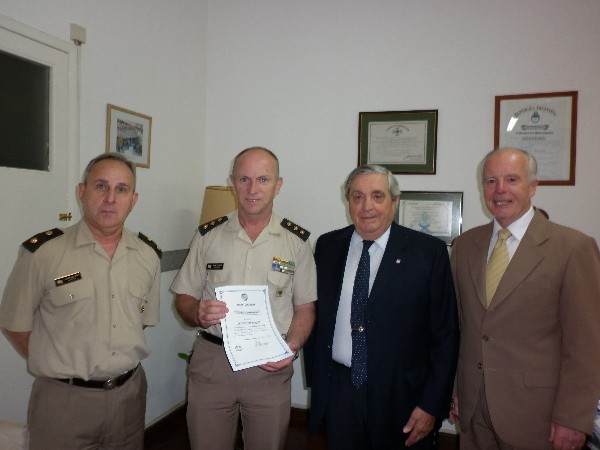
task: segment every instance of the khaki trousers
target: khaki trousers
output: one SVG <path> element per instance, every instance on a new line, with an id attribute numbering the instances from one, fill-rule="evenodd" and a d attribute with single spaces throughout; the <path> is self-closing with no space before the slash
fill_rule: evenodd
<path id="1" fill-rule="evenodd" d="M 86 449 L 135 450 L 143 450 L 144 429 L 147 383 L 141 364 L 131 378 L 123 385 L 112 390 L 97 389 L 73 386 L 50 378 L 39 377 L 34 381 L 29 406 L 30 450 L 82 450 Z"/>
<path id="2" fill-rule="evenodd" d="M 235 444 L 239 415 L 241 414 L 245 450 L 279 450 L 284 448 L 289 422 L 291 403 L 291 379 L 294 369 L 290 366 L 278 372 L 270 373 L 258 368 L 247 369 L 234 372 L 231 368 L 223 347 L 198 337 L 195 344 L 193 356 L 190 362 L 189 373 L 187 422 L 192 450 L 232 450 Z"/>

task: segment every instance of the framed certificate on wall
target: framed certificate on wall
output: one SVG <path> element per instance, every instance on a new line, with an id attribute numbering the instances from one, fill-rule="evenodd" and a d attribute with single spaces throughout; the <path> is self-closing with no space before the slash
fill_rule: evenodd
<path id="1" fill-rule="evenodd" d="M 462 226 L 462 214 L 463 192 L 437 192 L 403 191 L 400 196 L 398 207 L 397 223 L 411 229 L 425 233 L 439 238 L 450 245 L 461 232 Z"/>
<path id="2" fill-rule="evenodd" d="M 436 170 L 437 126 L 438 110 L 416 110 L 412 111 L 363 112 L 359 113 L 359 146 L 358 165 L 371 164 L 384 166 L 394 174 L 435 174 Z"/>
<path id="3" fill-rule="evenodd" d="M 513 147 L 528 151 L 536 158 L 538 166 L 539 185 L 575 185 L 575 175 L 576 135 L 577 110 L 577 91 L 495 96 L 495 126 L 494 147 Z"/>

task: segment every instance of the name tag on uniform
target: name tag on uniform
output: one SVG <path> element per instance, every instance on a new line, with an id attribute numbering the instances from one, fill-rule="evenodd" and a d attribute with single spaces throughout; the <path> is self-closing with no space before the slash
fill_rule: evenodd
<path id="1" fill-rule="evenodd" d="M 206 266 L 206 270 L 223 270 L 224 266 L 224 263 L 207 263 Z"/>
<path id="2" fill-rule="evenodd" d="M 295 262 L 276 257 L 273 257 L 272 270 L 278 272 L 293 275 L 295 271 Z"/>
<path id="3" fill-rule="evenodd" d="M 66 284 L 77 281 L 82 279 L 81 273 L 79 272 L 75 272 L 77 273 L 74 273 L 57 278 L 54 279 L 55 284 L 57 287 Z"/>

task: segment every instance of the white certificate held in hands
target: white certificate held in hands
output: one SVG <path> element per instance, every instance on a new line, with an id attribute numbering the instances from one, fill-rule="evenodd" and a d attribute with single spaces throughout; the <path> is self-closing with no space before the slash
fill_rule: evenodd
<path id="1" fill-rule="evenodd" d="M 215 289 L 216 298 L 226 303 L 229 311 L 224 319 L 221 319 L 221 325 L 225 350 L 232 369 L 236 371 L 260 365 L 269 362 L 276 362 L 294 355 L 277 329 L 272 315 L 267 286 L 233 285 L 231 286 L 223 286 Z"/>

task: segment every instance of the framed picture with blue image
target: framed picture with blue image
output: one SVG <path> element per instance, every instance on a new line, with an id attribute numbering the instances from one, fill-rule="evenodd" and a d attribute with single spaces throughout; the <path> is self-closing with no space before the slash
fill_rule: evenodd
<path id="1" fill-rule="evenodd" d="M 152 117 L 110 104 L 107 104 L 106 152 L 115 152 L 123 154 L 138 167 L 146 168 L 150 168 L 150 152 Z"/>

